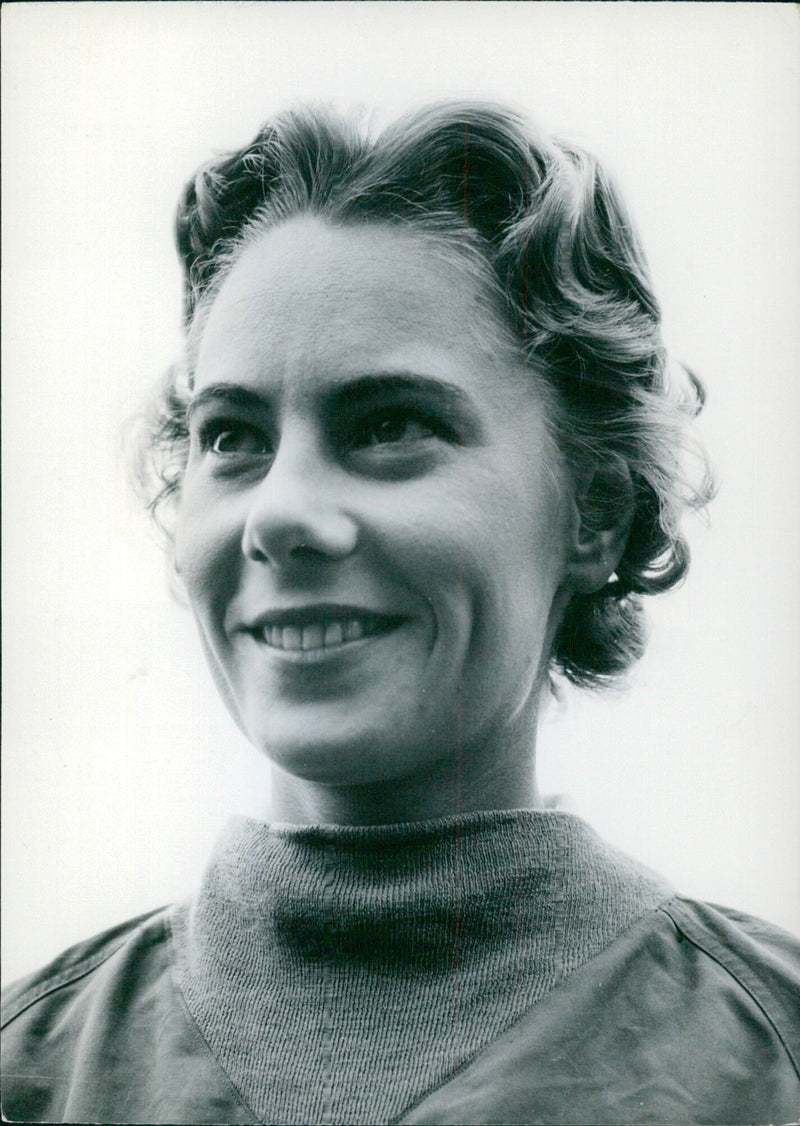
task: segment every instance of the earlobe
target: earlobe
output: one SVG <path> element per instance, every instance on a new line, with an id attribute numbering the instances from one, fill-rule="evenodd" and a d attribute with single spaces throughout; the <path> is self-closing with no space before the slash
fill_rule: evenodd
<path id="1" fill-rule="evenodd" d="M 634 490 L 627 464 L 621 458 L 612 463 L 593 466 L 578 482 L 572 502 L 571 540 L 566 570 L 566 582 L 573 592 L 586 594 L 595 592 L 604 586 L 616 569 L 625 550 L 634 516 Z"/>

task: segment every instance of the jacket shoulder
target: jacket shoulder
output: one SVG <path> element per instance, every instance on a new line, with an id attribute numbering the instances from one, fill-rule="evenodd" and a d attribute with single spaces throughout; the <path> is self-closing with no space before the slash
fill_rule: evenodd
<path id="1" fill-rule="evenodd" d="M 797 1053 L 800 1036 L 800 942 L 779 928 L 734 911 L 675 896 L 656 907 L 587 964 L 569 975 L 488 1048 L 404 1115 L 402 1124 L 513 1124 L 648 1123 L 652 1126 L 688 1122 L 736 1124 L 795 1121 L 800 1103 L 800 1072 Z"/>
<path id="2" fill-rule="evenodd" d="M 161 907 L 110 928 L 68 948 L 42 968 L 27 975 L 7 986 L 2 993 L 2 1021 L 0 1025 L 4 1028 L 29 1007 L 51 992 L 77 981 L 103 964 L 144 928 L 150 930 L 155 941 L 159 940 L 169 908 Z"/>
<path id="3" fill-rule="evenodd" d="M 800 939 L 767 921 L 730 908 L 677 896 L 659 909 L 671 919 L 681 937 L 696 946 L 721 967 L 749 994 L 775 1029 L 783 1043 L 796 1071 L 800 1076 Z"/>
<path id="4" fill-rule="evenodd" d="M 173 974 L 172 924 L 175 908 L 162 908 L 113 928 L 68 949 L 46 967 L 10 987 L 4 997 L 2 1108 L 5 1121 L 38 1122 L 192 1123 L 252 1123 L 255 1118 L 210 1051 L 184 1003 Z"/>

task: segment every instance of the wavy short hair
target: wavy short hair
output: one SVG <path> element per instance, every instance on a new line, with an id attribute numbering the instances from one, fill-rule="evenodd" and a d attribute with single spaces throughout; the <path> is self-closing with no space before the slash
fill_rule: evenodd
<path id="1" fill-rule="evenodd" d="M 571 597 L 554 641 L 550 667 L 578 685 L 597 687 L 615 680 L 642 654 L 646 637 L 640 597 L 665 591 L 685 577 L 690 552 L 678 524 L 685 509 L 703 507 L 713 492 L 705 456 L 686 426 L 702 407 L 704 391 L 694 375 L 668 361 L 660 332 L 660 313 L 638 238 L 619 193 L 596 159 L 585 151 L 553 139 L 507 108 L 485 103 L 446 102 L 413 111 L 374 137 L 357 120 L 317 108 L 294 109 L 266 123 L 249 146 L 203 165 L 184 188 L 176 217 L 177 244 L 184 270 L 186 358 L 169 371 L 145 427 L 140 474 L 151 509 L 169 533 L 169 502 L 179 496 L 188 450 L 185 409 L 192 378 L 193 355 L 208 310 L 229 269 L 255 234 L 298 215 L 311 214 L 338 225 L 368 222 L 402 224 L 452 237 L 490 286 L 527 360 L 554 392 L 556 436 L 569 465 L 577 469 L 606 469 L 609 482 L 624 462 L 627 492 L 633 491 L 633 519 L 624 551 L 614 574 L 600 590 Z M 611 487 L 596 492 L 584 519 L 608 520 L 621 496 Z M 687 473 L 687 450 L 699 456 L 699 472 Z"/>

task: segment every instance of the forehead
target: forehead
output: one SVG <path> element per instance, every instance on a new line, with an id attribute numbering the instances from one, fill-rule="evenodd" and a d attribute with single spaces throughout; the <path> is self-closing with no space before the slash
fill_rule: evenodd
<path id="1" fill-rule="evenodd" d="M 317 218 L 302 216 L 262 233 L 243 251 L 225 279 L 208 314 L 197 353 L 196 387 L 210 380 L 233 379 L 238 382 L 278 378 L 296 385 L 374 371 L 422 369 L 429 375 L 451 378 L 457 373 L 489 376 L 502 370 L 508 377 L 522 365 L 507 329 L 494 312 L 488 288 L 473 269 L 438 237 L 413 230 L 374 224 L 334 228 Z"/>

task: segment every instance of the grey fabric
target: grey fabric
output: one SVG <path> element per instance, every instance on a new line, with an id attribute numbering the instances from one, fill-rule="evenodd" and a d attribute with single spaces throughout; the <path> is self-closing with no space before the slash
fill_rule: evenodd
<path id="1" fill-rule="evenodd" d="M 284 1123 L 333 1122 L 368 1123 L 388 1120 L 486 1046 L 552 988 L 671 894 L 666 884 L 605 845 L 580 818 L 559 812 L 511 811 L 372 829 L 275 827 L 243 819 L 232 824 L 213 858 L 197 900 L 173 918 L 180 986 L 194 1018 L 215 1055 L 260 1119 Z"/>

